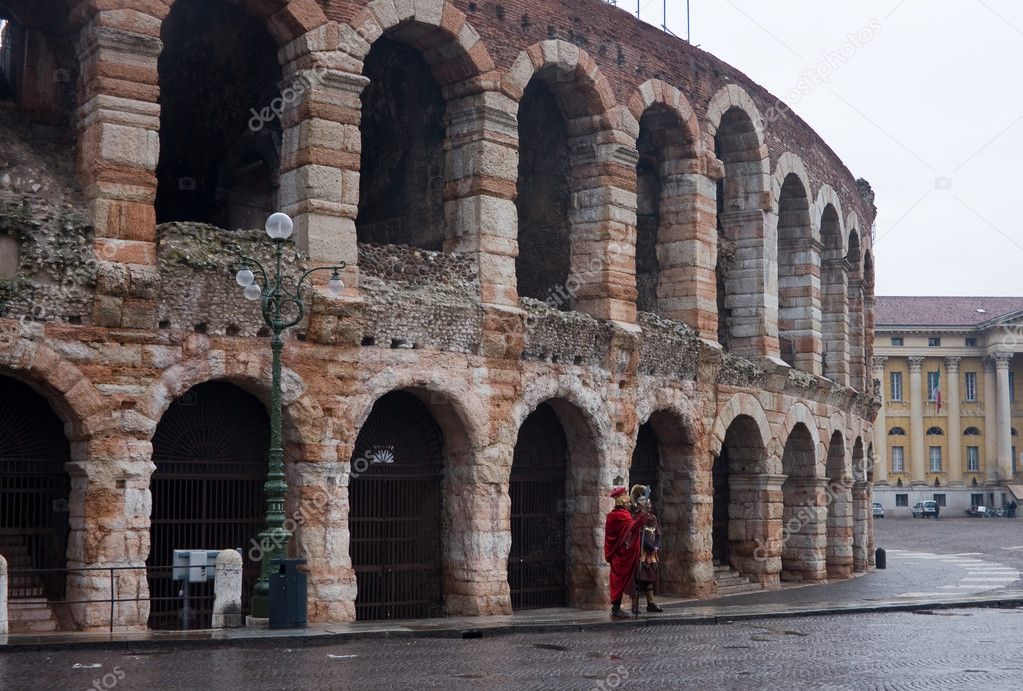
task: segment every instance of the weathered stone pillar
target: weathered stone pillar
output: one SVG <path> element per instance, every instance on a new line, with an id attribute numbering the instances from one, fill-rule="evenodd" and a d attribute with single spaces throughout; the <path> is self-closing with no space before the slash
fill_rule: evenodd
<path id="1" fill-rule="evenodd" d="M 824 248 L 820 240 L 794 237 L 779 243 L 779 255 L 790 258 L 783 266 L 779 261 L 778 296 L 779 303 L 778 318 L 778 334 L 792 341 L 794 352 L 794 365 L 796 369 L 817 375 L 822 375 L 822 327 L 819 265 L 818 260 Z"/>
<path id="2" fill-rule="evenodd" d="M 871 512 L 870 487 L 868 482 L 858 480 L 853 483 L 852 490 L 853 512 L 853 568 L 855 572 L 865 571 L 868 566 L 869 525 Z"/>
<path id="3" fill-rule="evenodd" d="M 314 263 L 327 264 L 343 260 L 348 266 L 344 277 L 347 287 L 354 289 L 358 287 L 357 250 L 355 220 L 358 211 L 359 193 L 361 93 L 369 80 L 361 75 L 361 65 L 338 53 L 340 29 L 336 23 L 329 22 L 293 40 L 280 50 L 284 62 L 282 93 L 294 93 L 296 101 L 281 116 L 283 131 L 279 188 L 281 210 L 295 218 L 295 240 Z M 347 39 L 365 43 L 349 29 Z"/>
<path id="4" fill-rule="evenodd" d="M 883 402 L 877 414 L 873 427 L 874 437 L 874 454 L 876 462 L 874 466 L 875 482 L 882 485 L 888 485 L 889 462 L 889 455 L 887 445 L 887 433 L 886 410 L 885 402 L 886 398 L 885 365 L 888 359 L 884 357 L 874 357 L 872 361 L 873 369 L 873 378 L 881 383 L 877 394 Z"/>
<path id="5" fill-rule="evenodd" d="M 1007 482 L 1012 480 L 1011 394 L 1010 389 L 1009 369 L 1013 354 L 1007 352 L 993 353 L 993 358 L 997 375 L 997 447 L 998 451 L 997 462 L 997 480 Z"/>
<path id="6" fill-rule="evenodd" d="M 733 567 L 752 580 L 770 586 L 777 586 L 782 566 L 784 498 L 781 486 L 786 476 L 761 474 L 757 475 L 730 475 L 729 480 L 730 499 L 728 534 L 732 552 L 731 558 Z"/>
<path id="7" fill-rule="evenodd" d="M 70 606 L 72 616 L 78 628 L 84 630 L 107 630 L 110 626 L 110 605 L 108 600 L 111 596 L 111 572 L 102 570 L 74 571 L 81 567 L 132 567 L 113 571 L 113 597 L 131 602 L 119 602 L 114 606 L 114 631 L 145 630 L 149 614 L 148 589 L 145 566 L 150 547 L 149 535 L 151 506 L 150 477 L 155 468 L 151 460 L 152 446 L 147 435 L 144 439 L 131 434 L 122 433 L 94 439 L 83 444 L 82 460 L 74 460 L 68 464 L 71 483 L 67 564 L 69 571 L 67 586 L 67 599 L 90 601 Z"/>
<path id="8" fill-rule="evenodd" d="M 985 474 L 988 483 L 996 483 L 998 478 L 998 416 L 997 379 L 994 359 L 986 356 L 983 360 L 984 374 L 984 412 L 985 430 L 987 430 L 987 438 L 985 442 Z"/>
<path id="9" fill-rule="evenodd" d="M 717 341 L 718 325 L 716 281 L 717 247 L 716 214 L 716 181 L 723 176 L 720 162 L 710 155 L 697 159 L 666 160 L 661 166 L 660 176 L 662 187 L 657 252 L 659 268 L 657 298 L 658 312 L 666 318 L 683 322 L 695 329 L 703 339 Z"/>
<path id="10" fill-rule="evenodd" d="M 518 220 L 515 202 L 518 168 L 517 104 L 508 95 L 495 91 L 482 91 L 449 100 L 445 117 L 447 130 L 445 199 L 446 250 L 475 255 L 478 259 L 483 303 L 517 307 L 515 260 L 518 253 Z"/>
<path id="11" fill-rule="evenodd" d="M 849 262 L 842 256 L 840 251 L 833 250 L 824 254 L 822 278 L 822 305 L 823 375 L 843 386 L 849 386 L 850 381 L 849 322 L 848 275 L 851 268 Z"/>
<path id="12" fill-rule="evenodd" d="M 662 525 L 660 588 L 663 593 L 702 598 L 712 596 L 715 590 L 712 539 L 713 516 L 713 486 L 709 467 L 701 469 L 690 467 L 688 460 L 671 458 L 671 465 L 666 464 L 668 457 L 662 457 L 659 479 L 661 496 L 655 512 Z M 710 455 L 704 450 L 694 450 L 694 458 Z"/>
<path id="13" fill-rule="evenodd" d="M 827 574 L 828 578 L 847 578 L 851 575 L 853 568 L 854 523 L 852 493 L 852 477 L 843 477 L 840 481 L 830 482 L 827 487 L 828 504 L 827 509 Z"/>
<path id="14" fill-rule="evenodd" d="M 599 319 L 635 324 L 637 291 L 635 273 L 636 199 L 636 167 L 638 159 L 634 141 L 629 142 L 627 134 L 608 129 L 569 138 L 569 149 L 573 154 L 571 160 L 571 205 L 569 216 L 572 238 L 571 243 L 570 280 L 574 277 L 578 283 L 575 308 Z M 591 121 L 588 116 L 585 123 L 569 122 L 569 132 L 578 131 Z"/>
<path id="15" fill-rule="evenodd" d="M 233 549 L 221 550 L 215 562 L 214 601 L 211 628 L 234 628 L 242 625 L 242 612 L 241 608 L 242 594 L 242 567 L 243 563 L 241 555 Z"/>
<path id="16" fill-rule="evenodd" d="M 808 582 L 817 582 L 827 579 L 826 559 L 827 543 L 827 480 L 821 478 L 811 479 L 799 479 L 789 478 L 783 483 L 784 505 L 782 528 L 783 543 L 781 579 Z"/>
<path id="17" fill-rule="evenodd" d="M 94 322 L 101 326 L 151 328 L 156 326 L 155 298 L 159 286 L 156 271 L 156 220 L 154 207 L 157 185 L 155 173 L 159 155 L 160 116 L 157 59 L 161 51 L 160 20 L 168 13 L 168 7 L 157 2 L 148 5 L 157 18 L 132 9 L 99 11 L 88 17 L 86 3 L 81 3 L 72 14 L 82 23 L 77 49 L 81 69 L 78 89 L 77 134 L 77 170 L 90 206 L 95 231 L 94 248 L 98 266 Z"/>
<path id="18" fill-rule="evenodd" d="M 735 258 L 726 278 L 725 307 L 729 313 L 729 351 L 737 355 L 779 357 L 779 347 L 777 323 L 777 282 L 774 271 L 769 269 L 771 262 L 777 262 L 776 254 L 769 260 L 765 246 L 765 213 L 760 210 L 750 211 L 729 211 L 721 214 L 719 221 L 726 238 L 735 243 Z"/>
<path id="19" fill-rule="evenodd" d="M 908 360 L 910 372 L 909 394 L 910 398 L 910 430 L 911 442 L 910 477 L 912 485 L 925 483 L 926 462 L 924 438 L 923 413 L 923 400 L 922 365 L 924 360 L 923 356 L 910 356 Z"/>
<path id="20" fill-rule="evenodd" d="M 947 401 L 946 412 L 947 416 L 948 454 L 948 479 L 950 485 L 963 485 L 962 446 L 962 435 L 961 428 L 959 378 L 961 358 L 956 356 L 946 357 L 947 387 Z"/>
<path id="21" fill-rule="evenodd" d="M 864 312 L 864 293 L 862 281 L 858 272 L 850 276 L 848 288 L 848 310 L 850 386 L 854 389 L 861 392 L 865 391 L 866 363 L 866 349 L 865 338 L 866 332 Z"/>
<path id="22" fill-rule="evenodd" d="M 495 444 L 487 449 L 477 463 L 449 467 L 445 481 L 446 512 L 445 565 L 445 610 L 448 615 L 473 616 L 512 613 L 506 557 L 511 547 L 511 534 L 501 526 L 510 526 L 511 504 L 506 484 L 501 483 L 502 469 L 510 467 L 513 450 L 502 444 Z"/>

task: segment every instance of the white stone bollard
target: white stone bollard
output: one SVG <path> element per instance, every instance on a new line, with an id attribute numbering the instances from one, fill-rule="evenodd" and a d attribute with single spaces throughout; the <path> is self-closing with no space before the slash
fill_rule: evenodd
<path id="1" fill-rule="evenodd" d="M 242 571 L 243 563 L 241 555 L 235 550 L 227 549 L 220 552 L 215 562 L 214 600 L 212 620 L 212 628 L 230 628 L 242 626 L 241 606 L 242 588 Z"/>
<path id="2" fill-rule="evenodd" d="M 7 635 L 9 631 L 8 606 L 8 569 L 6 559 L 0 554 L 0 635 Z"/>

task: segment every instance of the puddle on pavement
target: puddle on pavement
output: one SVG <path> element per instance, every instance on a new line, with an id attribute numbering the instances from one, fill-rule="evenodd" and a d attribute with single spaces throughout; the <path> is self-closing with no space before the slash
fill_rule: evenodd
<path id="1" fill-rule="evenodd" d="M 532 646 L 539 649 L 559 651 L 568 651 L 571 649 L 565 646 L 553 644 L 546 644 L 536 643 Z"/>

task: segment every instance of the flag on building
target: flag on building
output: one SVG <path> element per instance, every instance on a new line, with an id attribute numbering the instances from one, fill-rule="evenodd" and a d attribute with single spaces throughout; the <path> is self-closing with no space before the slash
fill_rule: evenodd
<path id="1" fill-rule="evenodd" d="M 936 376 L 934 382 L 934 388 L 931 394 L 931 398 L 936 402 L 937 408 L 937 412 L 940 413 L 942 408 L 942 398 L 940 386 L 940 368 L 936 371 Z"/>

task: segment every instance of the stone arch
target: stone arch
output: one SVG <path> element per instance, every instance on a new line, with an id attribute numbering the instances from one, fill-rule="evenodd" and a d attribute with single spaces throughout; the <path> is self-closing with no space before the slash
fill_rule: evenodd
<path id="1" fill-rule="evenodd" d="M 822 220 L 826 207 L 830 204 L 834 209 L 837 220 L 836 229 L 838 233 L 840 246 L 830 248 L 840 250 L 844 258 L 848 250 L 848 246 L 846 234 L 850 221 L 843 218 L 840 197 L 830 185 L 826 184 L 819 189 L 811 211 L 811 220 L 814 225 L 815 236 L 820 238 L 825 247 L 829 248 L 829 242 L 823 238 Z M 851 212 L 850 218 L 855 217 L 855 212 Z"/>
<path id="2" fill-rule="evenodd" d="M 773 444 L 772 429 L 762 405 L 756 397 L 751 394 L 741 392 L 732 395 L 718 413 L 713 423 L 709 442 L 711 455 L 719 455 L 728 430 L 734 420 L 742 414 L 753 419 L 761 436 L 761 442 L 769 454 L 779 448 Z"/>
<path id="3" fill-rule="evenodd" d="M 812 217 L 817 227 L 822 246 L 821 269 L 822 336 L 823 346 L 823 375 L 841 385 L 849 385 L 849 298 L 848 293 L 849 277 L 848 252 L 839 200 L 831 187 L 826 185 L 819 191 Z"/>
<path id="4" fill-rule="evenodd" d="M 652 107 L 660 105 L 673 112 L 685 130 L 685 139 L 697 150 L 702 149 L 702 144 L 699 127 L 699 121 L 687 98 L 678 88 L 659 79 L 649 79 L 636 89 L 630 98 L 628 104 L 628 110 L 638 124 L 645 113 Z"/>
<path id="5" fill-rule="evenodd" d="M 809 176 L 802 158 L 790 151 L 786 151 L 779 158 L 775 166 L 771 179 L 771 185 L 772 197 L 775 207 L 778 207 L 783 187 L 790 174 L 797 177 L 808 197 L 810 188 Z M 811 216 L 811 228 L 816 228 L 812 224 L 812 213 Z"/>
<path id="6" fill-rule="evenodd" d="M 781 434 L 778 441 L 781 446 L 785 445 L 798 424 L 804 425 L 811 440 L 816 454 L 823 448 L 818 424 L 815 416 L 804 403 L 797 401 L 788 408 L 780 429 Z M 823 460 L 815 457 L 814 477 L 823 477 L 824 471 Z"/>
<path id="7" fill-rule="evenodd" d="M 785 479 L 782 484 L 783 503 L 782 562 L 781 580 L 816 582 L 826 578 L 827 512 L 826 481 L 820 477 L 819 449 L 820 445 L 816 424 L 808 424 L 797 419 L 803 415 L 797 412 L 792 418 L 792 425 L 785 442 L 782 463 Z"/>
<path id="8" fill-rule="evenodd" d="M 770 231 L 765 213 L 771 209 L 770 162 L 765 140 L 763 119 L 749 95 L 735 84 L 722 88 L 711 100 L 703 127 L 723 168 L 724 176 L 716 182 L 717 261 L 715 275 L 718 320 L 717 339 L 725 349 L 744 355 L 777 355 L 777 277 L 771 269 L 776 263 L 776 247 L 766 241 Z"/>
<path id="9" fill-rule="evenodd" d="M 547 40 L 529 47 L 519 55 L 502 80 L 502 91 L 518 103 L 517 116 L 519 155 L 516 205 L 518 229 L 517 236 L 516 283 L 519 296 L 539 300 L 557 309 L 583 311 L 595 317 L 635 323 L 635 259 L 633 243 L 635 204 L 632 184 L 636 160 L 635 137 L 629 134 L 631 114 L 616 103 L 611 87 L 592 58 L 583 49 L 562 40 Z"/>

